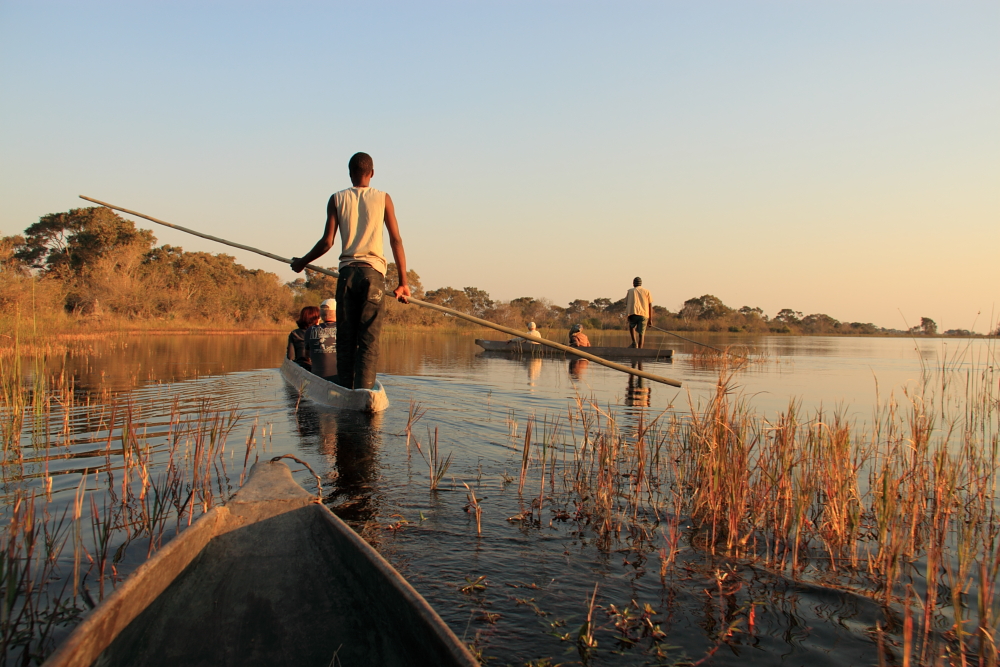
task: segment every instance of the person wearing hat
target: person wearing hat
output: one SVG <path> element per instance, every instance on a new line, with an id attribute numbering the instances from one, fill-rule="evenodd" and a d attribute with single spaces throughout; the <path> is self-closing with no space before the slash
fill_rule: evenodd
<path id="1" fill-rule="evenodd" d="M 321 321 L 308 330 L 306 336 L 306 344 L 311 363 L 311 369 L 312 373 L 325 379 L 332 381 L 337 374 L 337 336 L 336 309 L 337 303 L 335 299 L 329 298 L 322 302 L 319 309 Z"/>
<path id="2" fill-rule="evenodd" d="M 525 335 L 525 337 L 521 337 L 509 340 L 509 342 L 534 342 L 528 339 L 533 338 L 538 339 L 543 338 L 538 330 L 535 322 L 529 322 L 527 326 L 528 330 Z"/>
<path id="3" fill-rule="evenodd" d="M 629 331 L 632 342 L 630 347 L 642 349 L 644 341 L 644 335 L 647 327 L 652 325 L 653 304 L 651 294 L 648 290 L 642 287 L 642 280 L 639 276 L 633 279 L 633 287 L 627 291 L 626 302 L 626 313 L 628 321 Z"/>
<path id="4" fill-rule="evenodd" d="M 569 342 L 570 347 L 591 347 L 588 337 L 583 332 L 582 324 L 574 324 L 570 331 Z"/>

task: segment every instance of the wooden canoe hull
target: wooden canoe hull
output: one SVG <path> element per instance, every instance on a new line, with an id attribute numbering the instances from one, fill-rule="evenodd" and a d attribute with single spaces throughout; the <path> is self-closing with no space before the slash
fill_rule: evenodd
<path id="1" fill-rule="evenodd" d="M 317 403 L 325 406 L 370 413 L 382 412 L 390 406 L 382 383 L 377 380 L 373 389 L 348 389 L 335 384 L 313 374 L 287 358 L 283 362 L 280 372 L 285 381 L 294 387 L 305 397 Z"/>
<path id="2" fill-rule="evenodd" d="M 604 358 L 663 359 L 671 359 L 673 350 L 669 349 L 608 347 L 586 347 L 579 350 Z M 477 339 L 474 342 L 485 350 L 490 351 L 520 354 L 543 355 L 564 355 L 568 353 L 535 343 L 526 343 Z"/>
<path id="3" fill-rule="evenodd" d="M 225 506 L 214 508 L 145 563 L 88 616 L 46 662 L 46 667 L 213 665 L 239 667 L 290 665 L 327 667 L 331 664 L 400 666 L 407 665 L 478 665 L 469 652 L 428 604 L 393 567 L 322 504 L 296 484 L 284 462 L 260 461 L 254 466 L 246 486 Z"/>

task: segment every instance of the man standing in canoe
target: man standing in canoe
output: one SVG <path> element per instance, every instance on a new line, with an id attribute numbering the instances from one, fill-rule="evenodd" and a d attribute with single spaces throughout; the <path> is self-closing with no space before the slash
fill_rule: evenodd
<path id="1" fill-rule="evenodd" d="M 339 228 L 342 242 L 342 252 L 339 259 L 339 277 L 336 290 L 337 338 L 337 383 L 344 387 L 371 389 L 375 383 L 382 319 L 381 315 L 387 265 L 383 252 L 383 223 L 388 232 L 390 245 L 398 269 L 399 283 L 393 294 L 399 301 L 406 303 L 411 294 L 407 281 L 406 259 L 392 200 L 388 194 L 370 187 L 369 183 L 374 174 L 373 161 L 368 154 L 358 152 L 349 160 L 349 173 L 353 187 L 335 193 L 329 198 L 325 231 L 322 237 L 303 258 L 292 258 L 291 267 L 297 273 L 330 250 Z"/>
<path id="2" fill-rule="evenodd" d="M 631 348 L 643 348 L 644 336 L 647 326 L 652 325 L 653 304 L 651 294 L 648 290 L 642 287 L 642 280 L 639 276 L 633 279 L 633 287 L 627 291 L 626 304 L 626 311 L 630 336 L 632 341 Z"/>

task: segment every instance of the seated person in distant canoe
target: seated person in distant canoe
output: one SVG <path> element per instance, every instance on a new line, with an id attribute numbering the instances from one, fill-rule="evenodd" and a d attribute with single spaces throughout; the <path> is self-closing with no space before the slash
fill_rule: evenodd
<path id="1" fill-rule="evenodd" d="M 298 328 L 288 335 L 287 358 L 306 369 L 311 371 L 311 361 L 306 346 L 306 331 L 320 320 L 320 309 L 314 306 L 306 306 L 301 311 L 297 323 Z"/>
<path id="2" fill-rule="evenodd" d="M 529 322 L 527 326 L 528 330 L 525 335 L 526 336 L 512 339 L 508 342 L 517 343 L 527 342 L 534 343 L 530 338 L 538 339 L 543 338 L 537 328 L 535 322 Z"/>
<path id="3" fill-rule="evenodd" d="M 588 337 L 583 332 L 581 324 L 574 324 L 570 331 L 569 340 L 569 345 L 572 347 L 591 347 Z"/>
<path id="4" fill-rule="evenodd" d="M 307 351 L 311 361 L 311 373 L 331 381 L 337 373 L 336 344 L 337 340 L 336 305 L 336 300 L 331 298 L 323 301 L 320 306 L 320 313 L 321 321 L 307 331 L 306 338 Z"/>

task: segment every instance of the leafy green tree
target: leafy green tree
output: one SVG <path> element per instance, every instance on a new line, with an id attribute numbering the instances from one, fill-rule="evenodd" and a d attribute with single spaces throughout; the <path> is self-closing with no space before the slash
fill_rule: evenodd
<path id="1" fill-rule="evenodd" d="M 779 311 L 774 320 L 780 323 L 788 325 L 798 325 L 800 322 L 803 315 L 801 311 L 796 311 L 786 308 Z"/>
<path id="2" fill-rule="evenodd" d="M 829 333 L 834 332 L 842 326 L 839 321 L 826 314 L 812 314 L 805 317 L 801 320 L 801 324 L 805 332 L 810 333 Z"/>
<path id="3" fill-rule="evenodd" d="M 475 287 L 465 287 L 463 291 L 471 305 L 471 309 L 470 313 L 477 317 L 484 318 L 494 306 L 494 301 L 490 299 L 489 294 L 483 290 Z"/>
<path id="4" fill-rule="evenodd" d="M 471 313 L 473 309 L 472 303 L 464 291 L 449 287 L 444 287 L 426 292 L 426 301 L 441 305 L 465 313 Z"/>
<path id="5" fill-rule="evenodd" d="M 9 236 L 0 237 L 0 275 L 26 275 L 28 266 L 16 256 L 17 251 L 24 246 L 25 240 L 23 236 L 17 235 Z"/>
<path id="6" fill-rule="evenodd" d="M 627 303 L 627 299 L 623 297 L 607 306 L 605 312 L 609 314 L 620 315 L 624 315 L 625 310 Z"/>
<path id="7" fill-rule="evenodd" d="M 919 327 L 921 332 L 925 335 L 935 335 L 937 332 L 937 326 L 936 322 L 932 319 L 927 317 L 921 317 L 921 321 Z"/>
<path id="8" fill-rule="evenodd" d="M 712 295 L 703 295 L 703 296 L 686 300 L 679 314 L 683 319 L 688 320 L 700 319 L 698 320 L 713 320 L 723 318 L 733 313 L 733 309 L 726 306 L 719 298 Z"/>
<path id="9" fill-rule="evenodd" d="M 877 333 L 879 329 L 878 327 L 871 323 L 852 322 L 848 325 L 850 333 L 863 334 L 869 335 Z"/>
<path id="10" fill-rule="evenodd" d="M 514 318 L 518 321 L 518 326 L 524 326 L 519 323 L 521 322 L 535 321 L 539 327 L 547 325 L 552 318 L 554 313 L 547 301 L 535 299 L 531 297 L 520 297 L 511 301 L 509 305 L 515 310 Z"/>
<path id="11" fill-rule="evenodd" d="M 316 293 L 322 296 L 322 299 L 335 297 L 338 279 L 323 273 L 305 269 L 305 282 L 304 287 L 308 290 Z M 337 267 L 325 267 L 335 271 Z"/>
<path id="12" fill-rule="evenodd" d="M 413 297 L 420 299 L 424 297 L 424 290 L 421 279 L 417 273 L 411 269 L 407 269 L 407 280 Z M 391 292 L 398 284 L 398 271 L 395 263 L 391 262 L 387 264 L 386 279 L 386 283 L 387 291 Z"/>
<path id="13" fill-rule="evenodd" d="M 67 212 L 46 215 L 25 230 L 24 242 L 14 254 L 18 260 L 45 273 L 76 274 L 93 264 L 100 258 L 127 246 L 140 246 L 148 250 L 156 240 L 151 231 L 136 229 L 134 223 L 119 216 L 111 210 L 104 207 L 91 207 L 71 210 Z"/>

